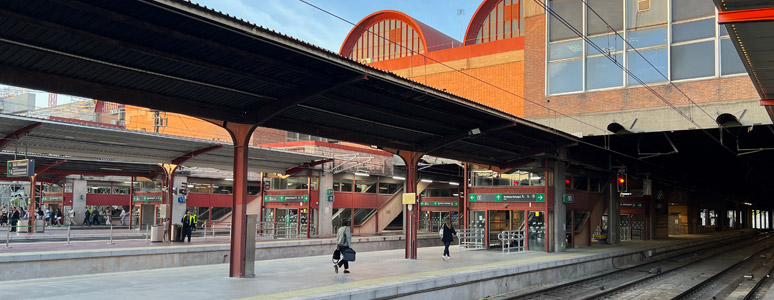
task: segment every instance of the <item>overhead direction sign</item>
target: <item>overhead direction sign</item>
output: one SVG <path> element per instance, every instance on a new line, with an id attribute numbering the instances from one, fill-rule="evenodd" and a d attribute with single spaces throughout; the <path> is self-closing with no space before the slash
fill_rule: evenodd
<path id="1" fill-rule="evenodd" d="M 7 169 L 6 167 L 7 172 L 6 177 L 29 177 L 34 175 L 34 159 L 23 159 L 21 160 L 11 160 L 7 161 Z"/>

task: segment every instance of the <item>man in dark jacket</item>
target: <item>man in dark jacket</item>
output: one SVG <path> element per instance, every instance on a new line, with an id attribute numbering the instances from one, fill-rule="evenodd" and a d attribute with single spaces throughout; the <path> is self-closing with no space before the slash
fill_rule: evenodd
<path id="1" fill-rule="evenodd" d="M 91 226 L 91 220 L 90 215 L 91 213 L 89 209 L 86 209 L 85 212 L 85 217 L 82 225 L 86 225 Z"/>
<path id="2" fill-rule="evenodd" d="M 13 207 L 13 211 L 11 214 L 10 220 L 11 230 L 12 232 L 16 232 L 17 230 L 17 228 L 16 227 L 20 218 L 20 213 L 16 207 Z"/>
<path id="3" fill-rule="evenodd" d="M 181 220 L 183 225 L 183 229 L 181 241 L 185 241 L 185 238 L 187 235 L 189 244 L 191 242 L 192 222 L 191 217 L 188 210 L 186 213 Z"/>

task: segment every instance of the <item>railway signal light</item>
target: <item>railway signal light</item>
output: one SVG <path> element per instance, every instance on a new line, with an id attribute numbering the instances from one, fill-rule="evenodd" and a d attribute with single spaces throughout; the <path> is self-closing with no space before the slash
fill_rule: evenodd
<path id="1" fill-rule="evenodd" d="M 618 173 L 617 176 L 616 183 L 618 192 L 627 192 L 627 175 L 624 173 Z"/>

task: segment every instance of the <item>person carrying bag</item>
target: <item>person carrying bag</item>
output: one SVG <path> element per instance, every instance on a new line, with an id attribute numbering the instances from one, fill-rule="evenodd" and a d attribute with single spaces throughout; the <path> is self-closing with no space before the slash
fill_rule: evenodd
<path id="1" fill-rule="evenodd" d="M 339 274 L 338 273 L 339 268 L 343 265 L 344 267 L 344 273 L 350 273 L 349 268 L 348 262 L 355 261 L 355 257 L 356 253 L 353 249 L 349 247 L 352 237 L 350 227 L 343 224 L 348 224 L 348 220 L 342 220 L 343 226 L 340 227 L 337 232 L 337 248 L 334 252 L 333 256 L 334 268 L 335 273 Z"/>

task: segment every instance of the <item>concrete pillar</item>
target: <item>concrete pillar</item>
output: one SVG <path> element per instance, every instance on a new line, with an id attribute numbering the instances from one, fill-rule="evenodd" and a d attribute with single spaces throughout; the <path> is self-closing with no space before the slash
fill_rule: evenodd
<path id="1" fill-rule="evenodd" d="M 566 252 L 566 230 L 572 230 L 572 228 L 566 228 L 566 207 L 563 201 L 563 196 L 566 192 L 565 176 L 566 170 L 566 166 L 565 162 L 559 161 L 553 162 L 554 176 L 554 203 L 553 207 L 554 211 L 554 215 L 553 219 L 554 223 L 553 230 L 554 228 L 554 244 L 553 248 L 555 252 Z"/>
<path id="2" fill-rule="evenodd" d="M 328 189 L 333 190 L 333 173 L 323 171 L 319 178 L 319 195 L 318 224 L 318 234 L 320 238 L 332 237 L 332 222 L 333 202 L 328 202 Z"/>
<path id="3" fill-rule="evenodd" d="M 168 188 L 174 189 L 178 193 L 173 193 L 173 198 L 170 202 L 172 206 L 171 220 L 173 224 L 182 224 L 181 222 L 182 218 L 185 214 L 187 206 L 188 205 L 184 202 L 181 203 L 177 201 L 179 197 L 184 197 L 179 192 L 183 182 L 187 182 L 187 177 L 178 173 L 179 174 L 175 174 L 173 181 L 173 185 Z"/>
<path id="4" fill-rule="evenodd" d="M 617 190 L 616 175 L 611 173 L 608 186 L 608 243 L 615 245 L 620 244 L 620 195 Z"/>
<path id="5" fill-rule="evenodd" d="M 87 184 L 87 180 L 81 179 L 76 179 L 72 181 L 73 201 L 73 209 L 75 213 L 74 219 L 76 224 L 83 224 L 86 208 Z"/>

